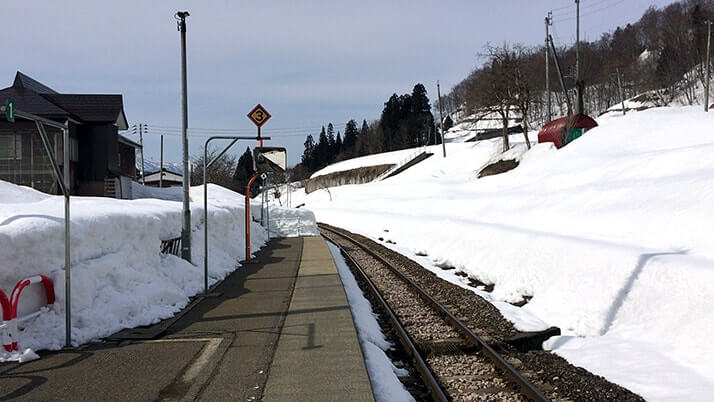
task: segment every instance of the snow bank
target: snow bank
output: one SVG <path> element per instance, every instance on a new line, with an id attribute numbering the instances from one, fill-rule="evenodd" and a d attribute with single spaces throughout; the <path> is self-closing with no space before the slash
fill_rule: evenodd
<path id="1" fill-rule="evenodd" d="M 397 377 L 409 375 L 408 370 L 396 368 L 385 352 L 393 347 L 382 332 L 370 303 L 364 296 L 338 247 L 328 241 L 328 246 L 335 262 L 348 299 L 360 343 L 376 401 L 381 402 L 414 401 L 414 399 Z"/>
<path id="2" fill-rule="evenodd" d="M 320 234 L 318 230 L 314 214 L 311 210 L 288 208 L 271 205 L 269 211 L 269 225 L 270 229 L 269 233 L 271 237 L 287 237 L 310 236 L 319 236 Z"/>
<path id="3" fill-rule="evenodd" d="M 203 207 L 203 186 L 191 188 L 192 257 L 193 265 L 177 257 L 160 253 L 161 241 L 180 237 L 182 202 L 171 201 L 175 196 L 176 189 L 156 189 L 137 186 L 144 194 L 164 197 L 170 200 L 150 199 L 126 200 L 92 197 L 71 197 L 72 338 L 75 345 L 106 336 L 125 328 L 151 324 L 172 316 L 189 302 L 189 297 L 203 290 L 203 225 L 205 218 Z M 54 282 L 57 300 L 49 310 L 30 322 L 20 335 L 20 348 L 57 349 L 64 345 L 64 283 L 64 202 L 62 197 L 43 194 L 31 189 L 0 181 L 0 288 L 8 294 L 17 281 L 40 273 L 48 275 Z M 245 259 L 244 196 L 219 186 L 209 185 L 209 282 L 214 283 L 223 278 L 239 266 L 238 261 Z M 281 234 L 312 233 L 315 227 L 314 216 L 308 211 L 293 212 L 285 208 L 281 214 L 299 216 L 299 224 L 287 224 Z M 267 241 L 267 232 L 255 221 L 251 227 L 251 250 L 258 250 Z M 21 358 L 21 354 L 0 354 L 0 361 Z M 259 204 L 251 209 L 254 217 L 259 217 Z"/>
<path id="4" fill-rule="evenodd" d="M 500 151 L 500 140 L 447 144 L 447 159 L 437 155 L 395 177 L 377 183 L 331 188 L 332 202 L 324 192 L 311 193 L 303 199 L 319 220 L 376 238 L 381 237 L 397 242 L 395 247 L 428 254 L 426 265 L 439 272 L 436 264 L 450 264 L 485 283 L 496 283 L 489 298 L 501 305 L 532 295 L 532 300 L 515 314 L 511 309 L 501 309 L 522 330 L 555 325 L 563 329 L 563 336 L 549 341 L 547 346 L 577 365 L 583 366 L 652 400 L 704 400 L 710 396 L 704 390 L 714 385 L 714 345 L 709 340 L 714 330 L 714 310 L 708 304 L 714 296 L 714 229 L 708 223 L 714 216 L 714 150 L 714 114 L 705 114 L 698 107 L 652 109 L 623 116 L 609 114 L 598 121 L 601 125 L 559 151 L 548 144 L 539 144 L 521 157 L 519 168 L 501 175 L 477 179 L 475 173 Z"/>

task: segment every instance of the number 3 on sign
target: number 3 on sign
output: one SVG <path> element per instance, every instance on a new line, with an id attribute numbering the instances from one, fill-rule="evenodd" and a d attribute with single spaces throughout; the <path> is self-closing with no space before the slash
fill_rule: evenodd
<path id="1" fill-rule="evenodd" d="M 256 126 L 260 127 L 271 118 L 270 114 L 262 105 L 258 104 L 249 112 L 247 116 Z"/>

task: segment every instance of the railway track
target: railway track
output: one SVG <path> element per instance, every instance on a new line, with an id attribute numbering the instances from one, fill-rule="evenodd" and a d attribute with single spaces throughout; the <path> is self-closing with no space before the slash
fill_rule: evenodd
<path id="1" fill-rule="evenodd" d="M 483 400 L 488 401 L 519 401 L 523 400 L 544 401 L 550 400 L 522 373 L 477 334 L 452 311 L 453 307 L 441 303 L 400 268 L 398 261 L 390 261 L 370 247 L 343 230 L 320 223 L 319 228 L 323 236 L 338 246 L 367 290 L 373 293 L 372 299 L 380 301 L 382 311 L 386 313 L 404 348 L 411 357 L 414 366 L 433 399 L 439 401 Z"/>

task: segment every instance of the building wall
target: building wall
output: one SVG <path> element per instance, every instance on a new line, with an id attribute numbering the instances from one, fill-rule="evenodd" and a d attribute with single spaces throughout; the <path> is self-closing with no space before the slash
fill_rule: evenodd
<path id="1" fill-rule="evenodd" d="M 49 157 L 43 145 L 37 129 L 34 123 L 25 121 L 19 121 L 15 123 L 0 122 L 0 179 L 20 185 L 28 186 L 43 192 L 53 194 L 59 194 L 60 190 L 51 165 Z M 60 129 L 46 127 L 47 134 L 55 157 L 61 170 L 63 161 L 63 137 Z"/>
<path id="2" fill-rule="evenodd" d="M 126 144 L 120 142 L 118 143 L 119 155 L 119 168 L 121 175 L 136 179 L 137 175 L 135 160 L 136 162 L 136 152 L 135 148 Z"/>

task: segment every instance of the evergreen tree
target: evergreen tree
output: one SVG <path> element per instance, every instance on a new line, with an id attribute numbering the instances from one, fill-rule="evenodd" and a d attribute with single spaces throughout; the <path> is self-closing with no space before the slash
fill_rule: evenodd
<path id="1" fill-rule="evenodd" d="M 304 143 L 304 150 L 303 154 L 301 158 L 302 165 L 308 170 L 312 170 L 315 163 L 315 151 L 316 145 L 314 140 L 311 134 L 307 136 L 307 137 Z"/>
<path id="2" fill-rule="evenodd" d="M 329 162 L 330 148 L 324 126 L 323 125 L 319 138 L 318 143 L 316 147 L 316 159 L 313 171 L 318 170 L 326 166 Z"/>
<path id="3" fill-rule="evenodd" d="M 350 120 L 345 127 L 345 132 L 343 144 L 343 152 L 349 156 L 353 156 L 356 154 L 355 151 L 358 135 L 357 122 L 354 120 Z"/>
<path id="4" fill-rule="evenodd" d="M 252 153 L 249 147 L 247 147 L 245 152 L 239 157 L 233 179 L 236 184 L 237 190 L 240 194 L 245 194 L 245 190 L 248 182 L 254 173 L 253 166 L 253 158 Z M 251 187 L 251 192 L 257 191 L 258 186 L 257 181 L 255 181 Z"/>
<path id="5" fill-rule="evenodd" d="M 385 151 L 389 151 L 393 150 L 394 143 L 394 139 L 396 136 L 399 129 L 399 123 L 401 116 L 400 98 L 395 92 L 385 104 L 380 120 L 380 124 L 384 133 L 382 140 L 382 149 Z"/>
<path id="6" fill-rule="evenodd" d="M 335 146 L 334 153 L 335 157 L 339 155 L 341 153 L 343 146 L 343 141 L 340 133 L 338 130 L 337 136 L 335 142 Z"/>
<path id="7" fill-rule="evenodd" d="M 327 132 L 327 144 L 328 151 L 326 160 L 326 164 L 330 164 L 335 160 L 337 155 L 335 152 L 335 145 L 336 141 L 334 133 L 334 127 L 332 123 L 328 123 Z"/>
<path id="8" fill-rule="evenodd" d="M 408 134 L 409 132 L 408 142 L 410 146 L 419 146 L 426 145 L 430 131 L 433 127 L 433 117 L 430 104 L 425 87 L 420 82 L 414 86 L 410 99 L 408 121 Z"/>

